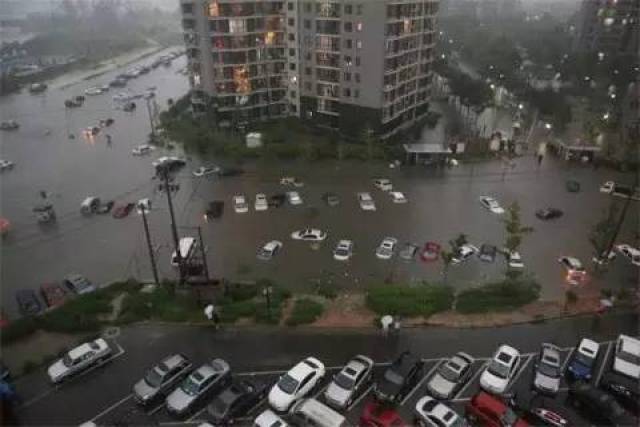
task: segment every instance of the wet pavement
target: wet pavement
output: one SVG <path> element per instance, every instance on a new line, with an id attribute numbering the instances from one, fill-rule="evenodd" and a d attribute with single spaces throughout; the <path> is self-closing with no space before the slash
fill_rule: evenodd
<path id="1" fill-rule="evenodd" d="M 477 197 L 491 194 L 504 205 L 519 201 L 524 222 L 537 230 L 526 238 L 521 250 L 525 263 L 543 285 L 543 298 L 556 298 L 564 294 L 563 273 L 556 260 L 559 255 L 576 255 L 587 264 L 592 252 L 587 236 L 590 226 L 599 220 L 610 199 L 597 190 L 602 181 L 629 179 L 617 172 L 564 163 L 548 156 L 538 169 L 534 157 L 520 157 L 508 171 L 499 159 L 437 171 L 420 166 L 391 169 L 382 163 L 319 162 L 245 163 L 246 175 L 230 179 L 196 178 L 190 173 L 203 163 L 216 163 L 192 158 L 176 178 L 181 187 L 175 196 L 176 213 L 181 235 L 195 235 L 192 227 L 201 225 L 212 276 L 251 280 L 267 276 L 296 291 L 312 290 L 317 280 L 330 280 L 345 288 L 357 289 L 389 279 L 414 283 L 441 280 L 442 263 L 432 263 L 377 260 L 373 252 L 385 235 L 421 245 L 430 240 L 444 243 L 463 231 L 477 247 L 486 242 L 502 246 L 505 230 L 500 218 L 481 207 Z M 149 220 L 161 277 L 177 277 L 169 261 L 172 247 L 166 196 L 158 191 L 151 164 L 164 150 L 141 157 L 132 157 L 130 149 L 145 142 L 150 128 L 143 100 L 133 114 L 114 109 L 110 93 L 89 98 L 80 109 L 65 110 L 62 101 L 92 85 L 107 83 L 119 70 L 95 79 L 62 89 L 52 89 L 41 95 L 18 94 L 0 99 L 0 115 L 17 119 L 23 126 L 16 132 L 1 132 L 1 157 L 16 162 L 16 168 L 1 175 L 1 215 L 12 222 L 12 230 L 2 242 L 2 304 L 10 316 L 15 315 L 14 292 L 21 288 L 38 288 L 42 283 L 59 280 L 74 271 L 99 284 L 130 277 L 146 280 L 152 278 L 141 218 L 134 213 L 120 221 L 108 215 L 81 216 L 79 203 L 90 194 L 119 203 L 150 197 L 154 205 Z M 157 104 L 163 108 L 168 98 L 177 98 L 187 91 L 187 78 L 176 72 L 185 65 L 182 57 L 169 68 L 160 68 L 129 83 L 135 93 L 153 85 L 158 88 Z M 305 204 L 257 212 L 252 208 L 256 192 L 271 194 L 291 190 L 278 184 L 283 175 L 298 176 L 306 185 L 298 190 Z M 462 288 L 502 275 L 505 261 L 499 256 L 493 265 L 474 259 L 450 269 L 449 281 Z M 620 258 L 602 278 L 592 279 L 612 288 L 636 283 L 638 270 Z M 47 191 L 59 217 L 56 225 L 49 227 L 39 226 L 31 210 L 40 200 L 39 191 Z M 290 232 L 309 226 L 328 231 L 328 240 L 317 246 L 290 240 Z M 103 132 L 93 139 L 66 137 L 110 116 L 116 121 L 108 130 L 113 142 L 108 145 Z M 373 188 L 372 177 L 391 177 L 395 188 L 407 194 L 409 204 L 393 204 L 388 195 Z M 343 264 L 332 259 L 332 251 L 339 238 L 356 242 L 353 260 Z M 256 252 L 261 245 L 276 238 L 285 244 L 280 254 L 268 262 L 257 261 Z M 562 220 L 542 223 L 534 217 L 534 210 L 551 205 L 566 211 Z M 203 215 L 206 204 L 216 198 L 225 202 L 224 216 L 219 220 L 204 222 Z M 619 240 L 632 242 L 637 225 L 638 211 L 634 203 Z M 375 212 L 363 212 L 357 204 L 356 192 L 370 191 L 378 207 Z M 234 214 L 231 203 L 234 194 L 246 194 L 251 205 L 248 214 Z M 338 207 L 327 207 L 320 198 L 325 191 L 335 192 L 342 200 Z M 565 191 L 566 179 L 579 179 L 583 190 L 576 194 Z M 151 63 L 153 56 L 140 62 Z"/>

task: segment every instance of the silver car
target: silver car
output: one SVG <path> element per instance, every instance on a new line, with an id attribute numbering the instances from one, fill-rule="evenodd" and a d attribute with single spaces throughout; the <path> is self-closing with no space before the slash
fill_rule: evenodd
<path id="1" fill-rule="evenodd" d="M 158 364 L 146 372 L 144 378 L 137 382 L 133 388 L 134 397 L 137 403 L 145 405 L 153 401 L 177 385 L 192 368 L 192 365 L 185 355 L 175 354 L 164 359 Z"/>
<path id="2" fill-rule="evenodd" d="M 328 404 L 338 409 L 342 409 L 349 406 L 360 391 L 362 391 L 372 378 L 372 371 L 374 363 L 370 358 L 362 355 L 357 355 L 351 359 L 343 369 L 335 376 L 325 391 L 325 399 Z"/>
<path id="3" fill-rule="evenodd" d="M 219 359 L 215 359 L 210 363 L 204 364 L 186 378 L 166 399 L 167 410 L 171 413 L 178 416 L 182 416 L 189 412 L 199 401 L 215 392 L 220 390 L 228 385 L 231 379 L 230 368 L 226 361 Z"/>
<path id="4" fill-rule="evenodd" d="M 429 380 L 427 384 L 427 389 L 432 396 L 438 399 L 451 399 L 458 391 L 469 379 L 471 375 L 471 368 L 474 361 L 473 357 L 463 352 L 459 352 L 444 363 L 441 364 Z"/>
<path id="5" fill-rule="evenodd" d="M 543 343 L 535 364 L 535 372 L 533 381 L 533 385 L 535 389 L 542 393 L 554 395 L 558 392 L 561 380 L 561 368 L 560 349 L 555 345 L 547 343 Z"/>

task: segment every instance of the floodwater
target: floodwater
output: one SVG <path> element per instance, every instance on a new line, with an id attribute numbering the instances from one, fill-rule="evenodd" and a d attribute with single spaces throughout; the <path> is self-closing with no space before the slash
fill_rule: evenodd
<path id="1" fill-rule="evenodd" d="M 449 170 L 434 170 L 420 166 L 391 169 L 385 164 L 325 162 L 253 163 L 243 165 L 247 173 L 239 178 L 194 178 L 191 172 L 206 161 L 192 158 L 177 177 L 181 189 L 175 194 L 175 210 L 181 236 L 196 236 L 194 227 L 201 226 L 212 276 L 246 280 L 268 277 L 294 290 L 311 291 L 318 279 L 333 281 L 343 288 L 358 289 L 390 279 L 412 283 L 442 280 L 442 264 L 375 259 L 374 250 L 385 236 L 395 237 L 403 243 L 434 241 L 444 244 L 459 233 L 465 233 L 473 244 L 504 244 L 504 227 L 500 218 L 481 207 L 477 197 L 490 194 L 506 205 L 516 200 L 521 204 L 523 223 L 535 226 L 535 232 L 526 237 L 521 251 L 527 266 L 543 284 L 543 297 L 557 297 L 564 293 L 563 274 L 556 261 L 559 255 L 576 255 L 586 263 L 592 255 L 586 234 L 608 204 L 608 198 L 597 190 L 603 180 L 625 178 L 616 172 L 565 163 L 548 156 L 539 169 L 533 157 L 518 158 L 514 169 L 505 170 L 499 160 L 473 165 L 462 165 Z M 158 182 L 153 177 L 152 160 L 165 154 L 161 149 L 145 157 L 132 157 L 131 148 L 146 142 L 149 124 L 144 101 L 137 101 L 138 109 L 130 114 L 114 108 L 110 93 L 88 98 L 81 109 L 65 110 L 63 101 L 90 86 L 107 83 L 121 69 L 92 80 L 34 96 L 26 93 L 0 98 L 0 114 L 3 119 L 14 118 L 22 124 L 18 132 L 1 132 L 1 158 L 16 162 L 15 169 L 2 173 L 0 215 L 11 220 L 12 229 L 2 242 L 1 262 L 2 306 L 10 316 L 15 315 L 14 291 L 24 288 L 36 289 L 43 283 L 62 280 L 68 273 L 77 272 L 100 284 L 129 277 L 148 280 L 152 277 L 141 217 L 134 212 L 123 220 L 108 215 L 82 216 L 79 205 L 87 195 L 121 203 L 149 197 L 154 204 L 148 220 L 161 277 L 177 277 L 169 262 L 172 246 L 166 195 L 157 191 Z M 168 68 L 161 67 L 129 83 L 133 93 L 157 86 L 156 102 L 160 108 L 188 91 L 187 78 L 176 72 L 185 66 L 181 57 Z M 252 208 L 255 194 L 288 191 L 278 183 L 283 175 L 298 176 L 306 185 L 298 190 L 305 202 L 301 207 L 285 206 L 258 213 Z M 473 286 L 502 274 L 506 265 L 500 256 L 492 265 L 475 259 L 450 268 L 449 281 L 460 287 Z M 40 192 L 45 190 L 58 215 L 57 224 L 46 228 L 38 225 L 31 209 L 41 201 Z M 638 273 L 627 262 L 618 259 L 602 280 L 611 288 L 634 280 Z M 410 199 L 407 205 L 392 204 L 388 195 L 373 188 L 372 177 L 390 177 L 395 187 Z M 318 246 L 291 240 L 291 232 L 306 227 L 316 227 L 328 232 L 328 239 Z M 355 244 L 355 255 L 347 264 L 332 260 L 332 250 L 339 239 L 352 239 Z M 107 131 L 113 138 L 109 145 L 103 131 L 94 138 L 82 138 L 80 130 L 111 116 L 116 122 Z M 274 238 L 285 243 L 281 253 L 267 263 L 255 258 L 260 246 Z M 560 221 L 544 223 L 534 218 L 535 209 L 551 205 L 566 211 Z M 204 222 L 203 213 L 208 202 L 218 199 L 225 202 L 224 216 L 219 220 Z M 356 192 L 370 191 L 378 207 L 375 212 L 363 212 L 356 202 Z M 236 194 L 246 194 L 251 206 L 249 214 L 234 214 L 230 199 Z M 342 201 L 338 207 L 326 207 L 320 197 L 327 190 L 338 194 Z M 638 217 L 635 204 L 621 235 L 631 237 Z M 567 178 L 579 179 L 584 191 L 568 194 L 564 185 Z"/>

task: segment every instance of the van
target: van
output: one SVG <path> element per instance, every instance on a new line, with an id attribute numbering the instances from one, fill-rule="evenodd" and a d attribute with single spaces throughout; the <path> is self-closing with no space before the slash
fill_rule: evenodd
<path id="1" fill-rule="evenodd" d="M 196 246 L 195 242 L 195 238 L 191 237 L 185 237 L 180 239 L 179 243 L 179 247 L 181 260 L 188 260 L 192 256 Z M 173 267 L 178 267 L 178 261 L 175 250 L 173 251 L 171 259 L 171 263 Z"/>
<path id="2" fill-rule="evenodd" d="M 312 398 L 304 399 L 298 402 L 291 408 L 290 412 L 293 418 L 300 422 L 301 425 L 317 427 L 345 427 L 349 425 L 345 417 L 317 400 Z"/>
<path id="3" fill-rule="evenodd" d="M 81 213 L 88 215 L 92 214 L 96 212 L 100 205 L 100 199 L 96 197 L 88 197 L 82 202 L 81 207 Z"/>

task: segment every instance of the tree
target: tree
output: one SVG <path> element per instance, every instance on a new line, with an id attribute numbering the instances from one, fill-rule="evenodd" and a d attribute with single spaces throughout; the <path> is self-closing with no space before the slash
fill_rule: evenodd
<path id="1" fill-rule="evenodd" d="M 440 254 L 443 262 L 443 281 L 446 285 L 447 282 L 448 276 L 448 271 L 453 259 L 454 253 L 451 251 L 442 250 Z"/>
<path id="2" fill-rule="evenodd" d="M 503 220 L 505 227 L 506 234 L 505 247 L 510 253 L 518 250 L 523 240 L 524 236 L 534 231 L 533 227 L 527 226 L 523 226 L 521 222 L 520 211 L 520 207 L 518 202 L 513 202 L 507 209 L 505 218 Z"/>
<path id="3" fill-rule="evenodd" d="M 614 200 L 609 206 L 602 219 L 593 226 L 589 234 L 589 241 L 594 249 L 596 258 L 602 256 L 608 249 L 608 247 L 616 234 L 620 208 Z"/>
<path id="4" fill-rule="evenodd" d="M 456 252 L 460 247 L 468 243 L 467 235 L 463 233 L 461 233 L 454 239 L 453 239 L 449 242 L 452 248 L 452 252 Z"/>

